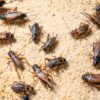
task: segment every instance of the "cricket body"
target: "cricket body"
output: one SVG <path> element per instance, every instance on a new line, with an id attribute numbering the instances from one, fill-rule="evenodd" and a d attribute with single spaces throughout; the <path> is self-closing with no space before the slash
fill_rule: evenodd
<path id="1" fill-rule="evenodd" d="M 25 69 L 23 63 L 22 63 L 20 58 L 12 51 L 9 51 L 8 54 L 10 58 L 11 58 L 13 62 L 17 69 L 18 68 L 22 70 L 24 70 Z"/>
<path id="2" fill-rule="evenodd" d="M 28 21 L 28 18 L 26 14 L 21 12 L 15 11 L 11 11 L 13 12 L 9 12 L 2 14 L 0 14 L 0 19 L 6 21 Z"/>
<path id="3" fill-rule="evenodd" d="M 46 60 L 49 62 L 45 65 L 51 69 L 56 68 L 54 67 L 58 67 L 67 63 L 66 59 L 62 57 L 57 57 L 53 59 L 46 58 Z"/>
<path id="4" fill-rule="evenodd" d="M 98 88 L 96 89 L 100 89 L 100 74 L 92 74 L 86 73 L 88 74 L 84 74 L 82 77 L 83 80 L 92 86 Z"/>
<path id="5" fill-rule="evenodd" d="M 32 40 L 36 43 L 40 42 L 39 41 L 40 35 L 40 28 L 38 24 L 39 23 L 35 23 L 33 26 L 29 26 L 29 28 L 32 34 Z"/>
<path id="6" fill-rule="evenodd" d="M 99 65 L 100 67 L 100 41 L 99 41 L 93 44 L 93 54 L 94 52 L 93 61 L 93 66 Z"/>
<path id="7" fill-rule="evenodd" d="M 33 87 L 29 85 L 22 83 L 16 82 L 15 81 L 11 87 L 12 90 L 16 93 L 21 93 L 34 94 L 34 92 L 35 92 Z"/>
<path id="8" fill-rule="evenodd" d="M 48 34 L 46 43 L 44 43 L 43 50 L 44 52 L 48 53 L 54 49 L 57 44 L 57 40 L 56 39 L 57 35 L 54 37 L 50 37 Z"/>
<path id="9" fill-rule="evenodd" d="M 11 32 L 1 32 L 0 35 L 0 43 L 1 45 L 6 44 L 4 45 L 16 42 L 16 40 L 14 36 Z"/>
<path id="10" fill-rule="evenodd" d="M 81 23 L 79 27 L 79 28 L 76 29 L 71 32 L 72 37 L 76 39 L 77 39 L 81 38 L 90 34 L 91 30 L 89 27 L 89 25 L 84 23 Z"/>
<path id="11" fill-rule="evenodd" d="M 53 87 L 53 85 L 50 79 L 47 74 L 45 74 L 37 64 L 34 64 L 32 67 L 33 70 L 40 79 L 41 81 L 45 83 L 51 88 Z"/>

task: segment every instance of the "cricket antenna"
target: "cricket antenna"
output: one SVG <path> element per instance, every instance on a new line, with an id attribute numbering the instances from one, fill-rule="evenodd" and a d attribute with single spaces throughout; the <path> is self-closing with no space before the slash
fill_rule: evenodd
<path id="1" fill-rule="evenodd" d="M 91 15 L 85 12 L 82 13 L 81 11 L 81 15 L 82 14 L 88 18 L 91 19 Z"/>
<path id="2" fill-rule="evenodd" d="M 13 2 L 17 0 L 11 0 L 8 2 L 5 3 L 8 4 Z"/>
<path id="3" fill-rule="evenodd" d="M 31 12 L 34 12 L 34 10 L 30 11 L 27 11 L 25 12 L 27 16 L 35 16 L 36 14 L 35 12 L 34 14 Z"/>
<path id="4" fill-rule="evenodd" d="M 5 3 L 8 4 L 13 2 L 16 1 L 23 1 L 21 0 L 11 0 L 8 2 Z"/>
<path id="5" fill-rule="evenodd" d="M 69 30 L 70 32 L 71 30 L 64 18 L 63 19 L 64 23 Z"/>
<path id="6" fill-rule="evenodd" d="M 68 24 L 67 25 L 67 21 L 65 21 L 64 17 L 63 20 L 66 27 L 67 28 L 68 28 L 70 34 L 71 30 Z M 67 58 L 69 49 L 70 47 L 70 40 L 72 39 L 69 39 L 68 43 L 68 47 L 66 55 L 66 59 Z M 75 45 L 76 45 L 76 41 L 73 39 Z M 72 38 L 72 37 L 71 36 L 71 38 Z"/>
<path id="7" fill-rule="evenodd" d="M 15 34 L 16 26 L 15 24 L 14 31 L 14 36 Z"/>
<path id="8" fill-rule="evenodd" d="M 34 16 L 37 14 L 30 14 L 30 12 L 27 13 L 26 11 L 26 13 L 27 17 Z"/>
<path id="9" fill-rule="evenodd" d="M 36 56 L 37 52 L 36 54 L 37 50 L 36 46 L 35 44 L 35 48 L 34 51 L 35 49 L 34 61 L 35 63 L 37 58 Z"/>
<path id="10" fill-rule="evenodd" d="M 99 0 L 95 0 L 95 4 L 98 5 L 100 5 L 100 3 L 97 1 Z"/>
<path id="11" fill-rule="evenodd" d="M 10 50 L 11 52 L 11 47 L 12 45 L 10 43 Z"/>

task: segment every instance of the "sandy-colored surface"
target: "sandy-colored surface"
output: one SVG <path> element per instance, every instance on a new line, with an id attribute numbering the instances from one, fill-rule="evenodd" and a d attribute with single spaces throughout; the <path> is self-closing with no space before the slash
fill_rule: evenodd
<path id="1" fill-rule="evenodd" d="M 5 5 L 5 7 L 10 7 L 12 8 L 17 6 L 19 11 L 28 12 L 29 18 L 32 20 L 29 22 L 24 26 L 23 27 L 17 26 L 15 31 L 15 35 L 17 39 L 17 43 L 13 44 L 11 48 L 16 52 L 24 54 L 24 55 L 32 66 L 35 63 L 40 64 L 44 64 L 44 58 L 47 57 L 51 58 L 53 56 L 60 56 L 62 53 L 62 56 L 66 58 L 69 63 L 69 66 L 67 70 L 64 70 L 64 72 L 60 72 L 58 76 L 54 75 L 53 74 L 53 78 L 56 84 L 55 90 L 54 92 L 47 89 L 42 85 L 38 78 L 37 77 L 35 82 L 31 73 L 30 74 L 31 68 L 27 65 L 25 63 L 25 71 L 22 73 L 19 72 L 23 81 L 28 84 L 33 84 L 34 87 L 37 93 L 36 95 L 32 96 L 32 100 L 100 100 L 100 91 L 94 88 L 92 88 L 88 85 L 82 81 L 81 77 L 83 73 L 89 72 L 96 73 L 100 73 L 100 70 L 95 69 L 92 65 L 92 61 L 90 60 L 88 55 L 93 53 L 92 52 L 92 44 L 98 40 L 99 40 L 100 36 L 100 30 L 97 29 L 96 26 L 91 23 L 90 25 L 92 28 L 93 32 L 90 36 L 85 39 L 78 40 L 76 41 L 72 38 L 70 34 L 68 34 L 71 30 L 79 26 L 80 22 L 85 22 L 83 21 L 87 20 L 80 12 L 84 11 L 89 13 L 93 13 L 93 8 L 96 4 L 96 0 L 23 0 L 23 2 L 14 2 L 10 4 Z M 8 60 L 7 57 L 8 57 L 7 53 L 9 50 L 9 44 L 8 46 L 2 47 L 0 49 L 0 100 L 20 100 L 20 95 L 14 93 L 10 88 L 11 84 L 15 81 L 19 81 L 19 80 L 15 71 L 13 64 L 7 65 Z M 39 23 L 39 25 L 43 27 L 43 32 L 44 34 L 41 40 L 41 41 L 45 42 L 48 32 L 52 36 L 56 36 L 54 35 L 58 34 L 58 37 L 59 43 L 54 53 L 47 55 L 43 52 L 44 51 L 38 52 L 38 51 L 43 44 L 41 42 L 38 46 L 33 43 L 29 44 L 29 40 L 31 36 L 32 35 L 28 35 L 30 32 L 28 26 L 34 24 L 35 22 Z M 5 31 L 5 30 L 9 31 L 14 32 L 14 26 L 11 26 L 9 30 L 7 26 L 0 26 L 0 31 Z"/>

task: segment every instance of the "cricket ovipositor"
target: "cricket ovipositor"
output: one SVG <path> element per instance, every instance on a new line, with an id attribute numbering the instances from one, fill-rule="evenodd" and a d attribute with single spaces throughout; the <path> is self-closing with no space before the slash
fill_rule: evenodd
<path id="1" fill-rule="evenodd" d="M 23 24 L 29 21 L 28 15 L 27 14 L 20 11 L 17 11 L 17 7 L 15 8 L 11 11 L 5 12 L 7 13 L 0 14 L 0 20 L 4 21 L 2 22 L 9 25 L 15 24 L 16 26 L 16 24 L 19 25 L 25 25 Z"/>
<path id="2" fill-rule="evenodd" d="M 81 13 L 83 14 L 93 23 L 99 28 L 100 26 L 100 14 L 95 13 L 92 15 L 89 14 L 84 12 L 85 13 Z"/>

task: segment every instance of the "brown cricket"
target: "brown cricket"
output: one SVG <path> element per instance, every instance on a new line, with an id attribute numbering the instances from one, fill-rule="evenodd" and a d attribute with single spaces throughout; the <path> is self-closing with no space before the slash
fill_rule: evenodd
<path id="1" fill-rule="evenodd" d="M 10 32 L 0 32 L 0 43 L 1 45 L 5 45 L 13 43 L 17 42 L 16 41 L 16 40 L 14 36 L 15 35 Z"/>
<path id="2" fill-rule="evenodd" d="M 49 86 L 52 90 L 53 88 L 53 86 L 54 82 L 52 76 L 45 73 L 44 74 L 43 70 L 40 68 L 41 67 L 36 64 L 35 63 L 32 67 L 33 70 L 41 81 L 43 82 L 45 86 Z"/>
<path id="3" fill-rule="evenodd" d="M 88 35 L 91 33 L 91 29 L 88 24 L 82 23 L 81 23 L 79 27 L 79 28 L 76 29 L 71 32 L 72 37 L 76 39 L 79 39 Z"/>
<path id="4" fill-rule="evenodd" d="M 10 11 L 6 13 L 0 14 L 0 19 L 6 23 L 10 24 L 12 22 L 25 22 L 29 21 L 29 19 L 25 13 L 18 11 L 17 10 L 17 6 L 14 10 L 13 8 L 13 11 Z"/>
<path id="5" fill-rule="evenodd" d="M 22 60 L 25 60 L 28 65 L 29 65 L 29 64 L 26 58 L 24 56 L 23 58 L 21 54 L 17 55 L 14 51 L 10 50 L 8 53 L 8 57 L 9 56 L 11 60 L 9 60 L 8 64 L 10 64 L 10 62 L 13 62 L 15 66 L 16 71 L 19 79 L 20 79 L 20 75 L 18 74 L 18 70 L 16 69 L 20 69 L 21 71 L 25 70 L 25 67 L 23 63 L 26 63 Z"/>
<path id="6" fill-rule="evenodd" d="M 95 43 L 93 43 L 93 54 L 94 52 L 93 61 L 93 66 L 98 66 L 100 69 L 100 41 L 99 41 Z"/>
<path id="7" fill-rule="evenodd" d="M 100 74 L 91 74 L 87 73 L 83 75 L 82 74 L 82 79 L 86 82 L 92 86 L 98 88 L 96 89 L 100 89 Z"/>

